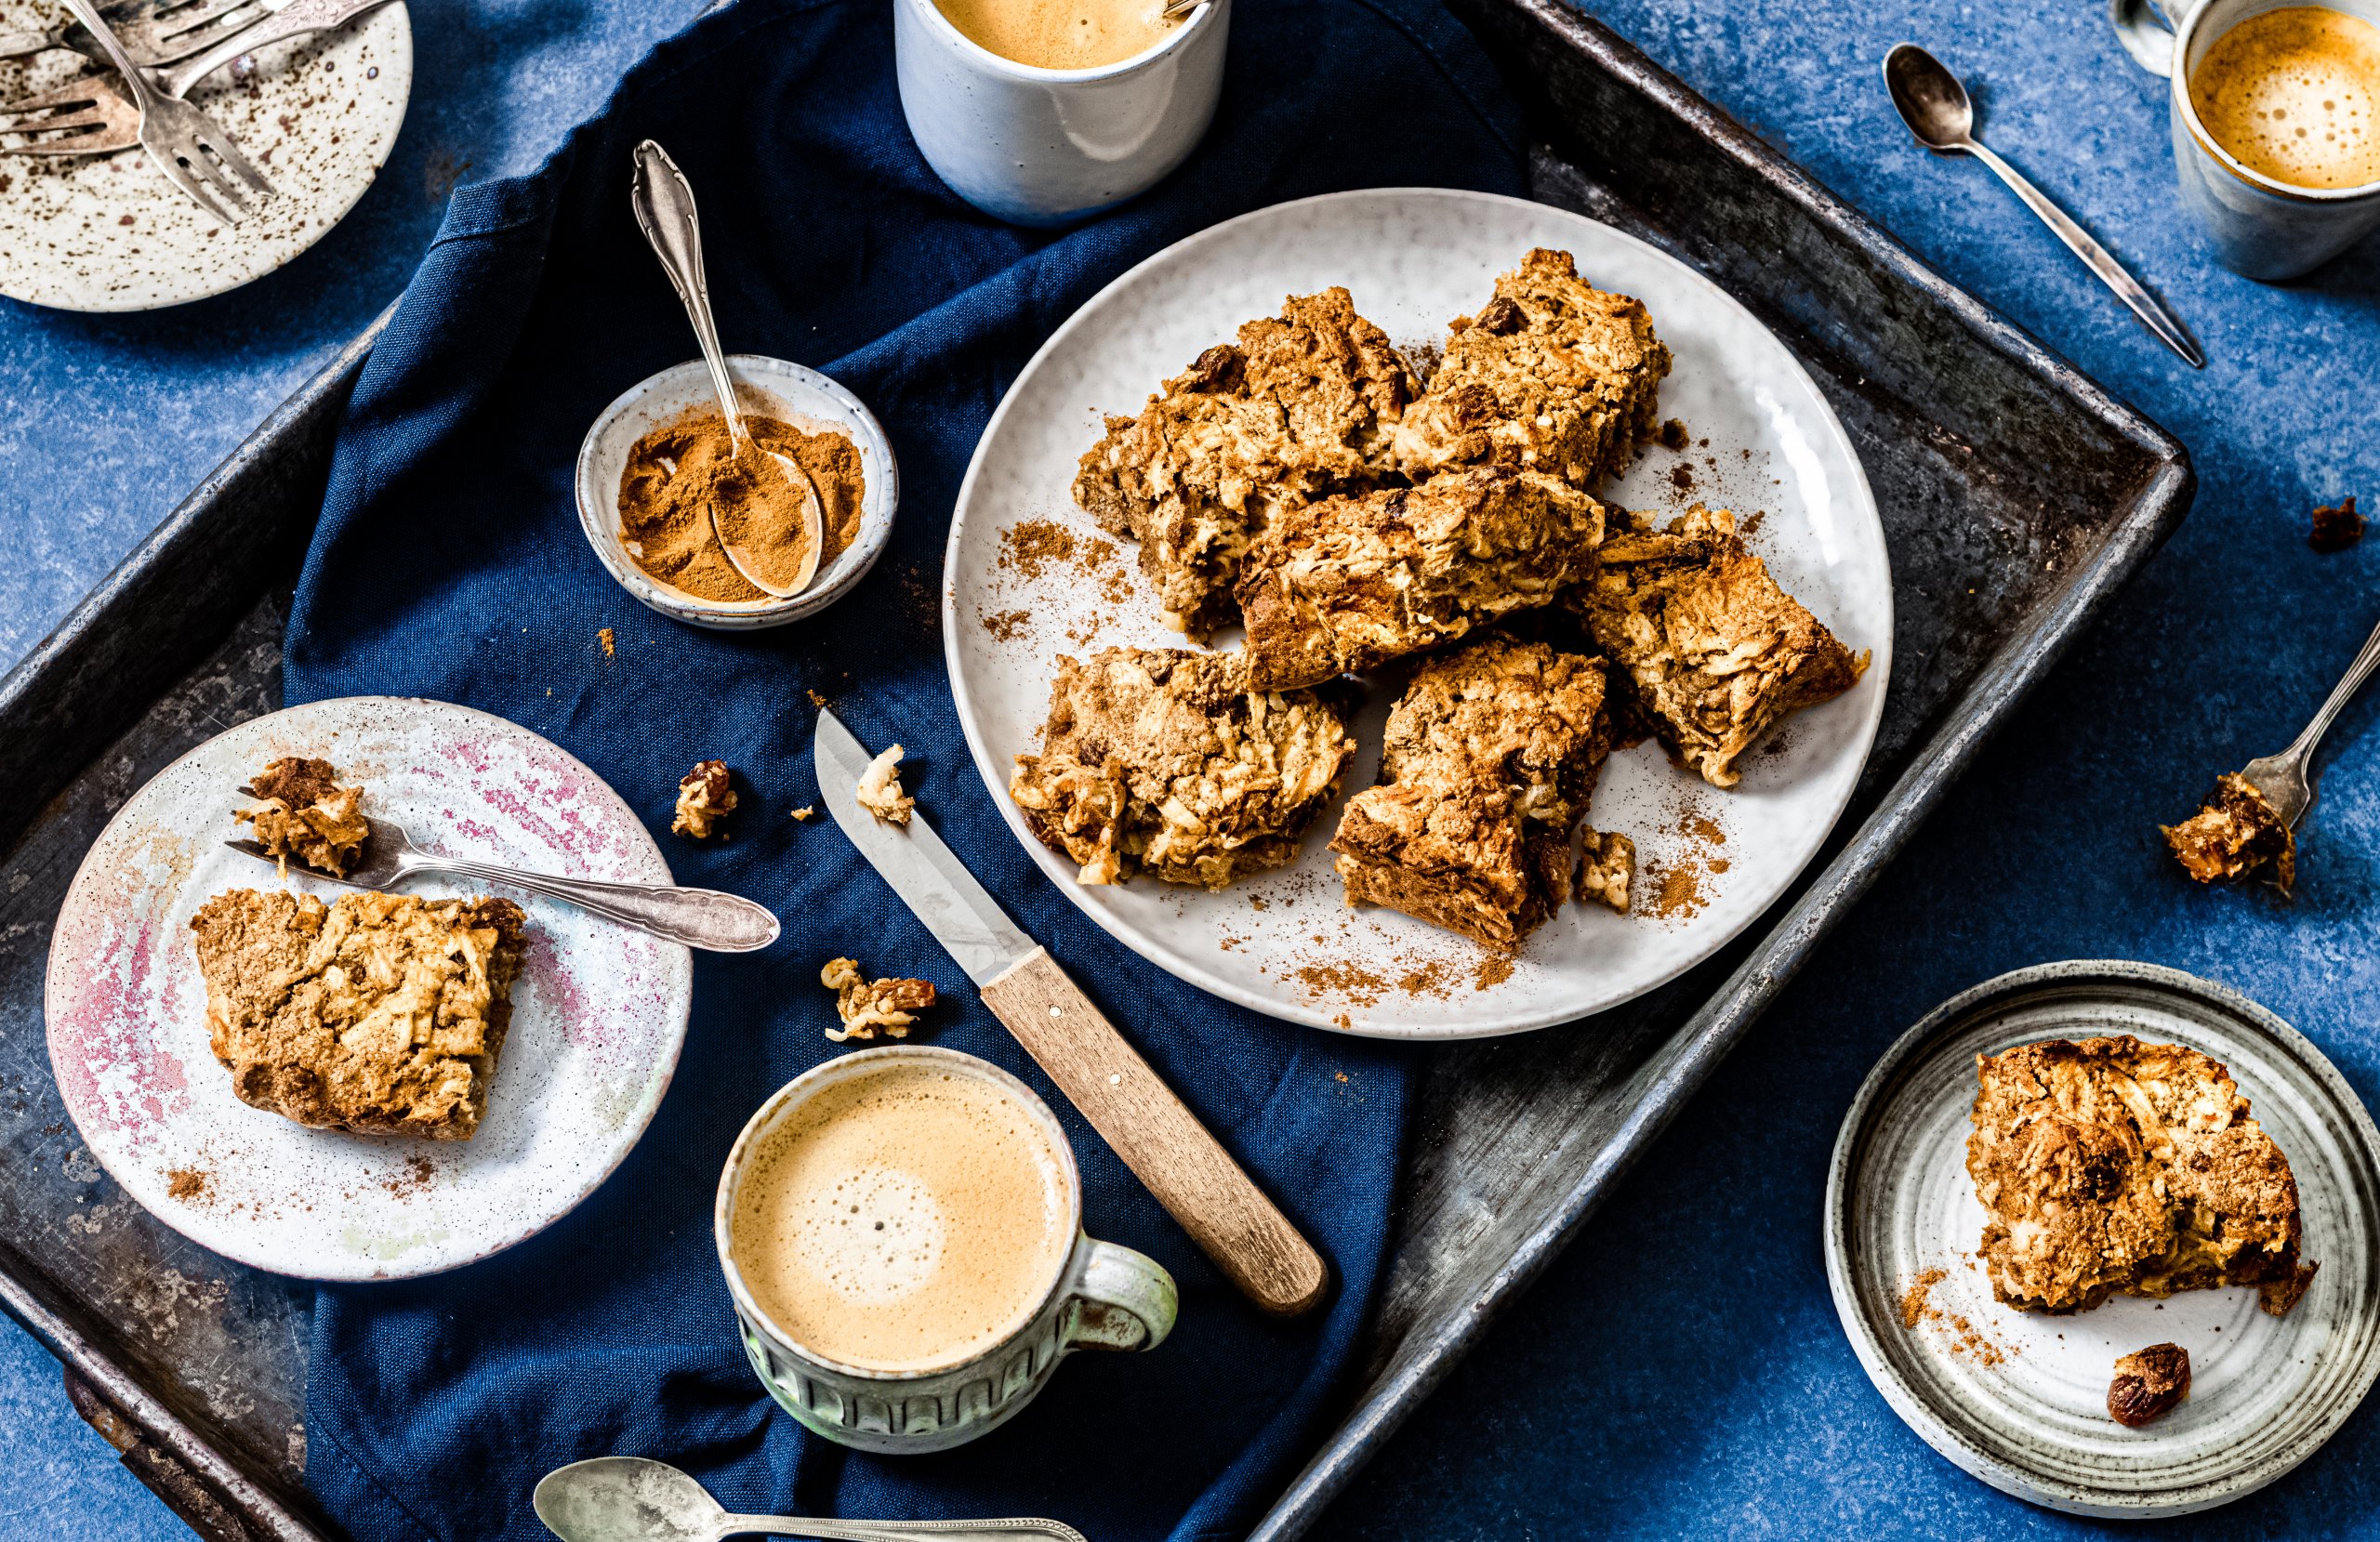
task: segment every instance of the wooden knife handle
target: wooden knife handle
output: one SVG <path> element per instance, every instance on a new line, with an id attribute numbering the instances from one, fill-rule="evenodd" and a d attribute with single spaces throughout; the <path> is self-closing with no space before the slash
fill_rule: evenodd
<path id="1" fill-rule="evenodd" d="M 1295 1316 L 1319 1302 L 1328 1286 L 1327 1268 L 1318 1254 L 1178 1097 L 1128 1043 L 1043 948 L 1038 948 L 981 988 L 981 998 L 1195 1242 L 1256 1305 L 1274 1315 Z"/>

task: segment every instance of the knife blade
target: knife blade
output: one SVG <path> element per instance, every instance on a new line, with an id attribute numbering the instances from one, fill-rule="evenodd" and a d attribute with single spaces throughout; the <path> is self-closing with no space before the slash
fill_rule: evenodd
<path id="1" fill-rule="evenodd" d="M 975 983 L 985 1005 L 1199 1246 L 1255 1305 L 1278 1316 L 1295 1315 L 1319 1302 L 1328 1288 L 1328 1270 L 1315 1249 L 1055 961 L 999 907 L 918 813 L 905 824 L 887 824 L 856 801 L 856 787 L 873 757 L 829 710 L 820 709 L 813 752 L 821 795 L 835 823 Z"/>

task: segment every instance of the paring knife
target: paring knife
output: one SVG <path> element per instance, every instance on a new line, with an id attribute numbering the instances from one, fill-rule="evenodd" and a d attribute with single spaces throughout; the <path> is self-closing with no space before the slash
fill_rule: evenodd
<path id="1" fill-rule="evenodd" d="M 982 1000 L 1197 1245 L 1257 1306 L 1278 1316 L 1297 1315 L 1319 1301 L 1328 1285 L 1327 1269 L 1316 1250 L 1048 954 L 1013 922 L 919 816 L 903 826 L 883 823 L 856 802 L 855 786 L 873 757 L 830 711 L 820 710 L 813 750 L 820 790 L 833 819 L 979 988 Z"/>

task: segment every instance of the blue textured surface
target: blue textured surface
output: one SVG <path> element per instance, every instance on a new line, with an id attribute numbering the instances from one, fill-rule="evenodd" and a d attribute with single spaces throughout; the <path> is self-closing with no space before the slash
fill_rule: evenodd
<path id="1" fill-rule="evenodd" d="M 2153 824 L 2189 810 L 2214 772 L 2287 742 L 2380 613 L 2380 544 L 2324 559 L 2304 547 L 2306 510 L 2347 491 L 2380 497 L 2380 244 L 2370 243 L 2301 285 L 2268 290 L 2216 269 L 2175 198 L 2162 90 L 2116 47 L 2095 0 L 2018 0 L 1994 7 L 1869 0 L 1820 8 L 1793 0 L 1605 0 L 1596 12 L 1911 244 L 1926 260 L 2034 332 L 2188 442 L 2202 481 L 2195 511 L 2171 545 L 2010 727 L 1906 855 L 1580 1238 L 1324 1522 L 1330 1538 L 1861 1535 L 2019 1536 L 2097 1530 L 2002 1497 L 1954 1470 L 1904 1430 L 1865 1381 L 1838 1329 L 1819 1267 L 1818 1221 L 1825 1156 L 1857 1081 L 1897 1032 L 1941 997 L 1998 971 L 2050 958 L 2114 955 L 2175 964 L 2238 985 L 2292 1020 L 2329 1051 L 2369 1101 L 2380 1094 L 2380 975 L 2372 942 L 2380 913 L 2380 788 L 2373 785 L 2373 705 L 2352 707 L 2334 732 L 2293 908 L 2256 893 L 2190 890 L 2164 867 Z M 2202 375 L 2174 362 L 1977 165 L 1937 161 L 1911 146 L 1881 94 L 1876 61 L 1902 37 L 1922 41 L 1969 78 L 1989 139 L 2081 217 L 2190 321 L 2214 362 Z M 2368 1535 L 2380 1435 L 2368 1407 L 2312 1462 L 2263 1496 L 2168 1530 L 2216 1535 Z M 142 1526 L 96 1506 L 85 1524 L 66 1513 L 100 1484 L 75 1465 L 108 1458 L 60 1400 L 24 1443 L 32 1462 L 0 1462 L 0 1518 L 39 1512 L 60 1536 L 175 1536 L 178 1526 L 152 1505 Z M 97 483 L 40 517 L 37 550 L 105 541 L 79 558 L 87 583 L 145 524 L 74 521 L 112 500 Z M 35 616 L 12 592 L 0 600 L 0 638 L 36 635 L 66 600 Z M 110 332 L 112 367 L 152 376 L 132 335 Z M 226 415 L 191 476 L 236 438 L 253 413 Z M 2 313 L 13 362 L 23 310 Z M 162 486 L 142 494 L 151 518 L 173 501 Z M 12 407 L 48 401 L 12 383 Z"/>

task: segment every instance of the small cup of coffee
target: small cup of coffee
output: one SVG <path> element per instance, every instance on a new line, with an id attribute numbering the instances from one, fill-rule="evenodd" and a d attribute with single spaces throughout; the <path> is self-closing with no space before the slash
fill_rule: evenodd
<path id="1" fill-rule="evenodd" d="M 2144 0 L 2111 0 L 2111 11 L 2127 48 L 2145 67 L 2170 78 L 2170 113 L 2178 177 L 2185 199 L 2209 231 L 2222 263 L 2247 277 L 2275 283 L 2304 275 L 2380 226 L 2380 0 L 2333 0 L 2322 6 L 2282 0 L 2202 0 L 2169 33 Z"/>
<path id="2" fill-rule="evenodd" d="M 1127 200 L 1151 186 L 1185 160 L 1210 124 L 1221 90 L 1231 0 L 1204 0 L 1186 15 L 1169 20 L 1163 0 L 894 0 L 897 80 L 905 116 L 925 158 L 941 178 L 969 203 L 1004 221 L 1036 227 L 1061 226 Z"/>
<path id="3" fill-rule="evenodd" d="M 962 1444 L 1001 1425 L 1038 1394 L 1061 1359 L 1077 1349 L 1152 1350 L 1167 1337 L 1178 1311 L 1173 1279 L 1146 1256 L 1081 1233 L 1082 1186 L 1070 1147 L 1051 1111 L 1016 1077 L 981 1059 L 944 1048 L 902 1045 L 843 1055 L 795 1079 L 766 1101 L 745 1127 L 725 1165 L 715 1202 L 715 1240 L 749 1360 L 764 1386 L 804 1428 L 845 1445 L 882 1453 L 924 1453 Z"/>

